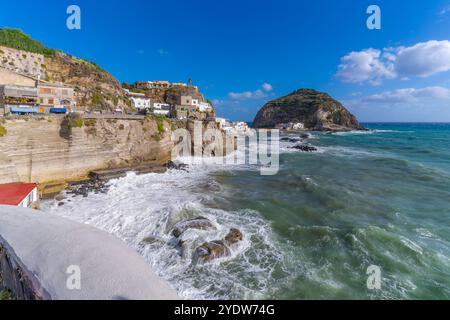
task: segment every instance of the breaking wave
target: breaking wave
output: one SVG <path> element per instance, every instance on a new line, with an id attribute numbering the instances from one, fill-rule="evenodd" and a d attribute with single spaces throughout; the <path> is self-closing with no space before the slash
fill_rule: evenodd
<path id="1" fill-rule="evenodd" d="M 274 277 L 269 276 L 277 270 L 278 275 L 283 268 L 284 253 L 277 245 L 268 222 L 261 217 L 258 212 L 245 209 L 234 211 L 220 210 L 214 203 L 214 194 L 221 191 L 221 185 L 209 174 L 220 167 L 212 163 L 191 165 L 188 172 L 170 170 L 163 174 L 152 174 L 138 175 L 130 172 L 126 177 L 112 180 L 108 184 L 108 192 L 104 194 L 91 193 L 87 197 L 66 195 L 65 199 L 59 202 L 55 200 L 45 201 L 42 205 L 42 211 L 91 225 L 117 236 L 139 252 L 158 274 L 169 282 L 178 292 L 181 297 L 189 299 L 256 299 L 266 296 L 273 286 Z M 193 251 L 204 242 L 223 239 L 231 228 L 239 228 L 245 236 L 240 245 L 233 249 L 230 257 L 222 258 L 207 264 L 193 266 L 191 259 Z M 209 219 L 217 229 L 211 231 L 189 230 L 183 234 L 187 254 L 182 257 L 172 243 L 171 228 L 176 222 L 201 216 Z"/>

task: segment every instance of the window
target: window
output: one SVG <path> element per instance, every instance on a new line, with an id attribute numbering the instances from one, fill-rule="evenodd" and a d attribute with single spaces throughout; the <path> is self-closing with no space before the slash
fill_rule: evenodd
<path id="1" fill-rule="evenodd" d="M 54 99 L 53 98 L 49 98 L 48 100 L 48 104 L 49 104 L 53 105 L 54 103 Z"/>
<path id="2" fill-rule="evenodd" d="M 33 202 L 33 192 L 32 192 L 22 201 L 21 205 L 24 207 L 30 207 Z"/>

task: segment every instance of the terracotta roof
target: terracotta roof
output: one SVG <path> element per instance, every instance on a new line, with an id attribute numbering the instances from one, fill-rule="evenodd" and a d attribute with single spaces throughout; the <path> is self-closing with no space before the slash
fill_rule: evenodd
<path id="1" fill-rule="evenodd" d="M 33 190 L 37 186 L 36 183 L 31 183 L 27 184 L 4 184 L 0 185 L 0 205 L 14 205 L 16 206 L 20 204 Z"/>

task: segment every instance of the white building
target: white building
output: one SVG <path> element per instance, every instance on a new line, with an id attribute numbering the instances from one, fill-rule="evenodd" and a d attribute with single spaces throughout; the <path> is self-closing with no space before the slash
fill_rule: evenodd
<path id="1" fill-rule="evenodd" d="M 165 103 L 153 103 L 153 113 L 156 114 L 168 116 L 170 113 L 170 105 Z"/>
<path id="2" fill-rule="evenodd" d="M 218 123 L 220 128 L 223 129 L 228 127 L 232 127 L 231 126 L 230 122 L 226 119 L 224 118 L 216 117 L 216 123 Z"/>
<path id="3" fill-rule="evenodd" d="M 178 86 L 185 87 L 188 85 L 185 83 L 171 83 L 171 87 Z"/>
<path id="4" fill-rule="evenodd" d="M 233 127 L 239 132 L 247 132 L 249 129 L 249 127 L 247 123 L 245 122 L 237 122 L 233 124 Z"/>
<path id="5" fill-rule="evenodd" d="M 151 107 L 151 100 L 148 98 L 146 98 L 145 94 L 142 93 L 128 92 L 128 95 L 133 102 L 135 109 L 139 110 L 143 110 Z"/>
<path id="6" fill-rule="evenodd" d="M 199 102 L 198 107 L 199 111 L 202 112 L 208 112 L 213 110 L 212 106 L 209 103 L 205 102 Z"/>

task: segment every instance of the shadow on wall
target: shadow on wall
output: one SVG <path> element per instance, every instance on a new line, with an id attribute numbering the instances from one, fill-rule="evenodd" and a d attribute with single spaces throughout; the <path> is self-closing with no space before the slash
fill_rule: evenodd
<path id="1" fill-rule="evenodd" d="M 157 276 L 143 258 L 119 239 L 105 232 L 89 226 L 31 209 L 9 206 L 0 206 L 0 292 L 5 289 L 11 291 L 12 295 L 19 299 L 93 300 L 105 300 L 124 299 L 141 300 L 178 299 L 176 292 Z"/>

